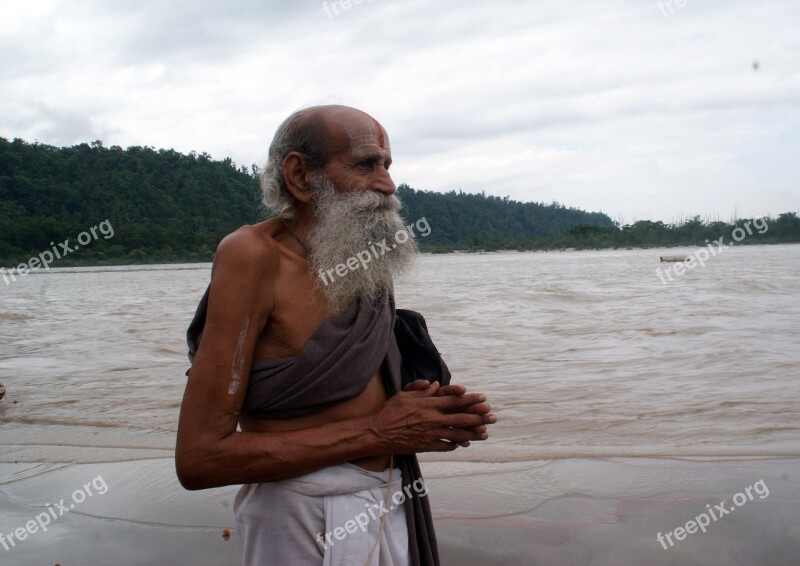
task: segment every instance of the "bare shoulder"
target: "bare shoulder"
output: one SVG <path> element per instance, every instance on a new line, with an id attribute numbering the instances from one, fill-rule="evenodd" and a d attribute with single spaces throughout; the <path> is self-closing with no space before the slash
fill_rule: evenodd
<path id="1" fill-rule="evenodd" d="M 266 221 L 259 224 L 243 226 L 225 237 L 218 246 L 214 258 L 211 276 L 211 293 L 209 297 L 210 314 L 226 315 L 233 313 L 247 311 L 265 321 L 274 307 L 274 293 L 280 269 L 281 257 L 275 241 L 270 234 L 270 227 Z"/>
<path id="2" fill-rule="evenodd" d="M 273 237 L 274 225 L 273 221 L 267 221 L 254 225 L 245 225 L 223 238 L 217 248 L 214 260 L 214 271 L 233 271 L 237 278 L 252 276 L 260 278 L 274 276 L 278 269 L 280 260 L 280 256 L 277 244 Z"/>

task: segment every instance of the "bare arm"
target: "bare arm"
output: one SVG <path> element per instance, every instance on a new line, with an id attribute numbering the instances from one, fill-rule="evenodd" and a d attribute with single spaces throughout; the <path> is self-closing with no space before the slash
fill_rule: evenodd
<path id="1" fill-rule="evenodd" d="M 202 340 L 190 372 L 181 408 L 176 449 L 176 469 L 182 485 L 188 489 L 202 489 L 227 485 L 265 482 L 295 477 L 333 464 L 379 454 L 454 450 L 458 445 L 485 438 L 485 424 L 494 421 L 482 396 L 451 388 L 441 395 L 437 384 L 401 392 L 391 398 L 380 413 L 293 431 L 274 433 L 236 431 L 256 343 L 272 311 L 273 283 L 279 260 L 277 251 L 266 246 L 258 233 L 245 229 L 226 238 L 218 249 L 212 274 L 207 318 Z"/>

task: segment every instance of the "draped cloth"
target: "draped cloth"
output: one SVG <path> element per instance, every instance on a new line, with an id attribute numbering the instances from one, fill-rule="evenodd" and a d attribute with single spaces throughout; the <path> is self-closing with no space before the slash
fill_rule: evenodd
<path id="1" fill-rule="evenodd" d="M 308 340 L 297 357 L 271 360 L 253 360 L 242 410 L 256 418 L 283 418 L 308 415 L 357 396 L 363 391 L 377 370 L 381 368 L 387 395 L 395 395 L 401 388 L 401 355 L 394 335 L 395 307 L 392 292 L 388 291 L 372 305 L 360 302 L 337 314 L 324 320 Z M 414 566 L 439 566 L 439 557 L 428 497 L 409 497 L 403 502 L 406 518 L 410 564 Z M 209 288 L 205 292 L 187 332 L 190 360 L 194 359 L 202 334 L 208 306 Z M 416 454 L 394 456 L 405 485 L 423 482 Z"/>
<path id="2" fill-rule="evenodd" d="M 274 482 L 244 485 L 237 494 L 234 504 L 234 517 L 245 548 L 243 566 L 283 565 L 366 566 L 406 566 L 410 563 L 406 513 L 403 505 L 390 509 L 392 502 L 386 502 L 387 492 L 404 496 L 400 469 L 392 469 L 391 485 L 388 470 L 378 472 L 366 470 L 350 463 L 343 463 L 309 473 L 300 477 Z M 410 489 L 409 494 L 420 496 Z M 381 530 L 382 519 L 386 523 Z"/>

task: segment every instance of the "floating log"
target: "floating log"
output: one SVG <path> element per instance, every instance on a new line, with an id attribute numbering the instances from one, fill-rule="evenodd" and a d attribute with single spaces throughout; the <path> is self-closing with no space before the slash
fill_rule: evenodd
<path id="1" fill-rule="evenodd" d="M 689 260 L 689 256 L 679 255 L 669 255 L 665 256 L 660 256 L 660 262 L 684 262 Z"/>

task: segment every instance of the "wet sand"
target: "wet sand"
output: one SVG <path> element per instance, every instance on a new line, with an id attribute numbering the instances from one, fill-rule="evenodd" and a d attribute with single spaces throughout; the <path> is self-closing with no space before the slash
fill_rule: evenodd
<path id="1" fill-rule="evenodd" d="M 671 459 L 627 458 L 623 459 L 572 459 L 498 466 L 460 465 L 461 473 L 451 470 L 451 478 L 430 479 L 428 483 L 434 496 L 441 555 L 445 564 L 642 566 L 703 565 L 800 565 L 800 467 L 796 459 L 703 461 Z M 705 533 L 684 534 L 680 542 L 672 534 L 672 546 L 665 535 L 724 501 L 728 514 L 710 520 Z M 767 489 L 758 486 L 763 497 L 751 487 L 762 478 Z M 735 495 L 737 503 L 746 500 L 739 508 L 731 500 Z M 742 494 L 749 487 L 752 499 Z M 661 532 L 664 545 L 656 538 Z"/>
<path id="2" fill-rule="evenodd" d="M 576 565 L 653 566 L 677 564 L 702 565 L 795 565 L 800 563 L 800 461 L 796 459 L 730 459 L 709 461 L 659 458 L 575 459 L 494 463 L 423 461 L 423 471 L 433 507 L 443 565 Z M 70 463 L 88 456 L 69 447 L 32 445 L 11 450 L 18 462 L 0 464 L 0 533 L 8 535 L 51 508 L 57 516 L 59 500 L 74 508 L 7 549 L 0 545 L 1 564 L 16 565 L 39 564 L 84 565 L 151 565 L 233 566 L 241 563 L 241 544 L 234 529 L 231 508 L 237 486 L 197 492 L 184 491 L 175 477 L 173 459 L 153 450 L 150 458 L 129 460 L 114 446 L 106 447 L 109 462 Z M 733 511 L 711 522 L 704 533 L 690 534 L 664 549 L 656 537 L 676 529 L 724 500 Z M 763 479 L 763 487 L 739 507 L 730 502 L 733 496 Z M 26 456 L 48 452 L 50 463 L 25 462 Z M 66 456 L 61 464 L 51 458 L 60 448 Z M 74 491 L 88 488 L 93 494 L 74 498 Z M 223 528 L 231 529 L 230 540 L 223 539 Z"/>

